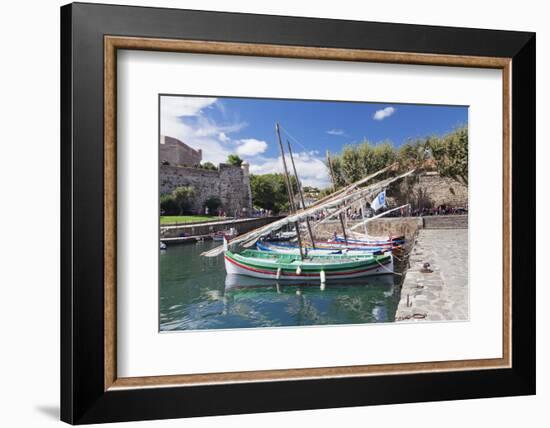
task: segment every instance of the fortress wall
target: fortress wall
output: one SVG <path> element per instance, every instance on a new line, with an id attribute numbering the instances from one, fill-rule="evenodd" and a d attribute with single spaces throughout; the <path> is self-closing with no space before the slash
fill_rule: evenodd
<path id="1" fill-rule="evenodd" d="M 235 167 L 227 164 L 219 164 L 219 180 L 220 196 L 222 200 L 224 208 L 228 215 L 233 216 L 237 213 L 244 213 L 242 208 L 251 209 L 249 197 L 250 187 L 247 176 L 245 180 L 245 175 L 243 169 L 239 167 Z"/>
<path id="2" fill-rule="evenodd" d="M 192 206 L 193 211 L 201 212 L 207 199 L 214 197 L 220 198 L 222 202 L 222 208 L 229 216 L 234 216 L 236 212 L 243 214 L 242 208 L 251 209 L 248 195 L 250 191 L 248 180 L 245 179 L 243 170 L 239 167 L 235 167 L 227 164 L 220 164 L 219 170 L 215 171 L 196 168 L 167 165 L 160 165 L 160 194 L 168 194 L 178 187 L 185 186 L 192 186 L 195 191 L 195 197 Z"/>

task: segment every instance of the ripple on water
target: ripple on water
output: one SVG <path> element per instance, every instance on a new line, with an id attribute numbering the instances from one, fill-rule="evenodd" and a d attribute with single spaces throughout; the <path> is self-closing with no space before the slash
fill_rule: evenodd
<path id="1" fill-rule="evenodd" d="M 273 282 L 268 281 L 261 286 L 243 286 L 255 281 L 246 279 L 240 288 L 238 282 L 226 290 L 226 277 L 222 257 L 212 259 L 201 257 L 199 253 L 213 246 L 212 242 L 205 242 L 199 245 L 192 244 L 169 247 L 160 259 L 160 291 L 159 295 L 160 317 L 160 331 L 211 329 L 222 329 L 285 326 L 297 326 L 378 322 L 394 321 L 398 298 L 391 283 L 371 277 L 366 282 L 352 285 L 327 283 L 323 291 L 318 284 L 296 285 L 282 283 L 278 286 Z"/>

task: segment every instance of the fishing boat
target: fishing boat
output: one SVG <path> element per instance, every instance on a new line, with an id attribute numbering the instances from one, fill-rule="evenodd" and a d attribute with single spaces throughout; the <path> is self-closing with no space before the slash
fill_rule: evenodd
<path id="1" fill-rule="evenodd" d="M 362 243 L 330 241 L 319 242 L 313 234 L 313 230 L 322 223 L 340 215 L 346 207 L 360 202 L 364 199 L 368 199 L 387 188 L 394 182 L 402 179 L 414 173 L 413 169 L 393 177 L 386 178 L 365 186 L 367 182 L 387 172 L 396 165 L 392 164 L 338 190 L 307 207 L 303 204 L 290 210 L 289 215 L 253 230 L 241 234 L 231 239 L 228 243 L 205 251 L 201 255 L 207 257 L 216 257 L 226 252 L 227 247 L 234 248 L 238 245 L 245 248 L 253 247 L 260 240 L 264 240 L 277 231 L 293 226 L 299 246 L 301 241 L 300 222 L 305 222 L 309 241 L 314 243 L 316 248 L 324 248 L 338 246 L 357 248 L 364 247 L 372 250 L 372 247 L 380 246 L 393 251 L 397 249 L 392 243 L 388 242 L 388 245 L 366 245 Z M 355 228 L 369 221 L 403 208 L 404 206 L 386 211 L 349 228 L 347 235 Z M 289 196 L 289 201 L 293 200 L 286 166 L 283 161 Z M 323 214 L 323 219 L 312 226 L 309 221 L 319 214 Z M 342 216 L 340 216 L 342 232 L 346 229 Z M 281 159 L 286 159 L 281 149 Z M 283 147 L 279 137 L 279 146 Z M 291 161 L 293 155 L 289 152 Z"/>
<path id="2" fill-rule="evenodd" d="M 224 238 L 228 240 L 234 237 L 238 234 L 236 229 L 232 227 L 228 230 L 220 231 L 211 234 L 212 240 L 217 241 L 222 241 L 225 239 Z"/>
<path id="3" fill-rule="evenodd" d="M 354 244 L 373 245 L 375 246 L 380 245 L 401 245 L 405 243 L 405 235 L 384 237 L 380 236 L 377 237 L 368 235 L 354 234 L 355 238 L 346 237 L 346 238 L 340 235 L 336 235 L 333 241 L 338 242 L 346 242 Z"/>
<path id="4" fill-rule="evenodd" d="M 270 240 L 277 241 L 288 241 L 297 237 L 297 235 L 295 231 L 280 231 L 282 232 L 272 233 L 270 236 Z"/>
<path id="5" fill-rule="evenodd" d="M 338 242 L 334 245 L 327 245 L 319 247 L 318 248 L 317 243 L 315 248 L 308 246 L 302 247 L 302 250 L 309 255 L 324 255 L 337 254 L 360 255 L 365 255 L 381 254 L 385 251 L 390 251 L 392 250 L 391 246 L 383 247 L 348 247 Z M 300 255 L 300 247 L 294 243 L 286 243 L 266 241 L 258 241 L 256 244 L 256 248 L 261 251 L 277 252 L 278 253 Z"/>
<path id="6" fill-rule="evenodd" d="M 299 255 L 277 253 L 254 250 L 245 250 L 240 253 L 234 253 L 228 250 L 224 255 L 226 274 L 238 274 L 261 278 L 284 280 L 320 281 L 322 282 L 341 279 L 356 278 L 374 275 L 393 274 L 393 259 L 391 254 L 360 256 L 337 255 L 309 256 L 302 259 Z"/>

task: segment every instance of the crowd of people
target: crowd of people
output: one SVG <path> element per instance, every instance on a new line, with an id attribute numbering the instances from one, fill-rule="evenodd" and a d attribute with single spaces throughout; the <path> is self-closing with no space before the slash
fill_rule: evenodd
<path id="1" fill-rule="evenodd" d="M 418 208 L 411 211 L 410 216 L 424 216 L 445 215 L 455 215 L 468 214 L 468 209 L 461 207 L 450 207 L 443 205 L 439 205 L 441 206 L 430 208 Z"/>

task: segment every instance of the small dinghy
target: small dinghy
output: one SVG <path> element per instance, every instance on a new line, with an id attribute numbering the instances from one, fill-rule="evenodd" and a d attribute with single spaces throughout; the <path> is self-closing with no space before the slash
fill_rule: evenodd
<path id="1" fill-rule="evenodd" d="M 212 240 L 217 241 L 223 241 L 224 239 L 229 240 L 235 237 L 238 233 L 236 229 L 232 227 L 228 230 L 216 232 L 212 234 L 211 233 Z"/>

